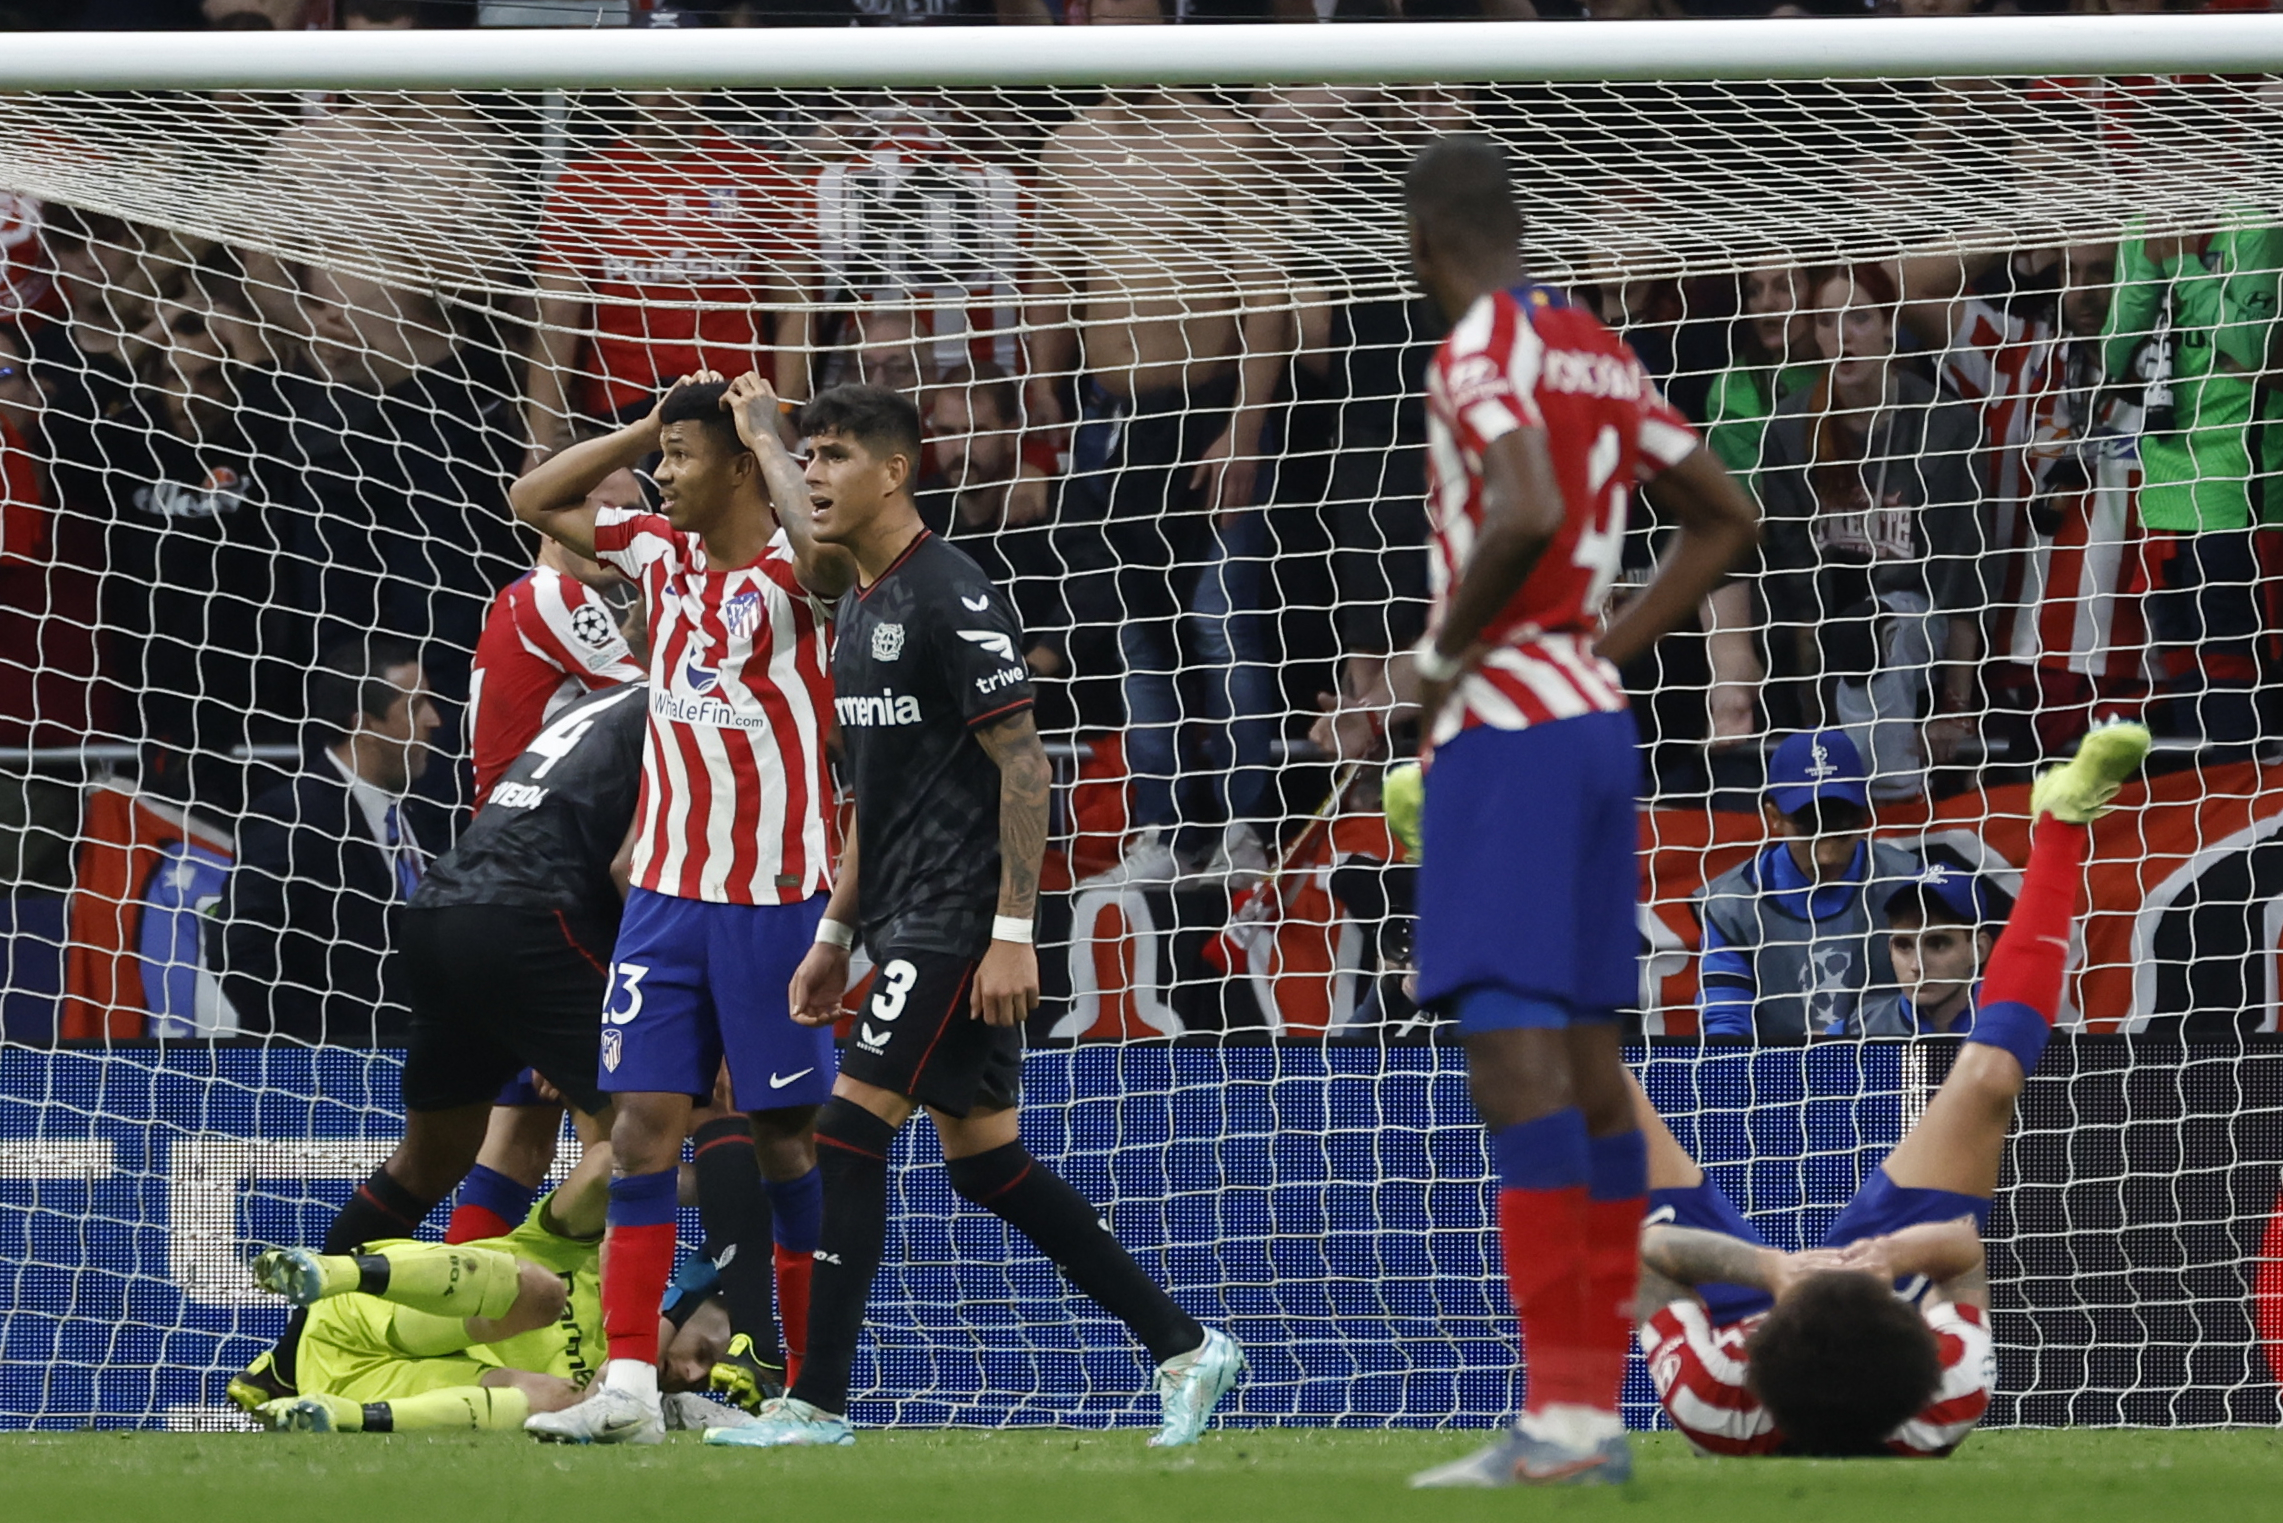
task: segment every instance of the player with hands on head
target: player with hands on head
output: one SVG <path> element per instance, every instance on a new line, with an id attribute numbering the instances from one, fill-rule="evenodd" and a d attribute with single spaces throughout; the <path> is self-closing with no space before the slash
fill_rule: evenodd
<path id="1" fill-rule="evenodd" d="M 2137 723 L 2095 728 L 2072 759 L 2033 784 L 2031 855 L 2011 918 L 1988 958 L 1978 1004 L 1949 1073 L 1917 1121 L 1810 1251 L 1786 1253 L 1769 1246 L 1672 1136 L 1636 1084 L 1630 1095 L 1649 1142 L 1652 1211 L 1641 1234 L 1640 1338 L 1654 1388 L 1674 1423 L 1699 1449 L 1719 1455 L 1948 1455 L 1966 1438 L 1989 1399 L 1988 1289 L 1982 1241 L 2017 1098 L 2052 1034 L 2090 845 L 2090 825 L 2147 753 L 2150 733 Z"/>
<path id="2" fill-rule="evenodd" d="M 542 1438 L 574 1442 L 650 1441 L 660 1430 L 656 1313 L 674 1264 L 678 1155 L 695 1106 L 710 1096 L 725 1058 L 735 1103 L 780 1165 L 767 1187 L 778 1212 L 813 1211 L 820 1186 L 809 1135 L 835 1068 L 829 1033 L 794 1023 L 777 998 L 812 939 L 829 878 L 827 604 L 854 583 L 854 561 L 811 535 L 807 495 L 773 431 L 743 435 L 720 376 L 702 372 L 682 378 L 642 420 L 550 455 L 509 489 L 518 519 L 635 581 L 644 595 L 650 645 L 647 728 L 628 891 L 602 1013 L 599 1088 L 613 1097 L 612 1143 L 619 1173 L 611 1182 L 602 1296 L 610 1355 L 602 1378 L 576 1407 L 534 1415 L 527 1427 Z M 655 451 L 659 512 L 595 504 L 594 487 Z M 748 1254 L 738 1272 L 762 1270 L 760 1255 Z"/>
<path id="3" fill-rule="evenodd" d="M 915 1111 L 926 1107 L 940 1137 L 952 1188 L 1029 1238 L 1082 1290 L 1129 1327 L 1155 1360 L 1164 1421 L 1154 1445 L 1193 1443 L 1244 1365 L 1235 1342 L 1200 1326 L 1133 1262 L 1084 1198 L 1028 1152 L 1018 1132 L 1023 1022 L 1040 998 L 1033 929 L 1048 820 L 1050 768 L 1035 727 L 1029 673 L 1019 653 L 1020 625 L 1008 600 L 961 550 L 924 528 L 911 494 L 922 441 L 913 403 L 883 388 L 847 386 L 825 392 L 802 411 L 814 536 L 853 554 L 860 580 L 839 602 L 833 663 L 835 705 L 856 812 L 828 910 L 787 992 L 795 1017 L 823 1032 L 838 1018 L 849 979 L 849 950 L 860 933 L 879 972 L 816 1130 L 827 1204 L 811 1299 L 806 1363 L 787 1398 L 764 1407 L 756 1424 L 707 1433 L 707 1443 L 770 1447 L 851 1444 L 847 1389 L 869 1294 L 885 1250 L 890 1144 Z M 744 389 L 755 407 L 769 400 L 759 385 Z"/>
<path id="4" fill-rule="evenodd" d="M 1630 1301 L 1646 1181 L 1642 1137 L 1632 1117 L 1619 1052 L 1618 1011 L 1635 1000 L 1637 735 L 1616 670 L 1690 615 L 1755 541 L 1757 512 L 1616 335 L 1552 288 L 1527 282 L 1519 254 L 1522 226 L 1504 152 L 1486 136 L 1444 136 L 1417 155 L 1404 180 L 1411 255 L 1421 287 L 1454 327 L 1430 366 L 1428 388 L 1433 624 L 1415 654 L 1428 756 L 1415 954 L 1421 1003 L 1455 1014 L 1475 1104 L 1491 1133 L 1505 1264 L 1527 1354 L 1528 1398 L 1517 1424 L 1476 1456 L 1414 1477 L 1423 1486 L 1610 1482 L 1631 1473 L 1618 1398 L 1631 1330 Z M 1656 575 L 1596 638 L 1604 601 L 1618 570 L 1630 492 L 1645 483 L 1680 528 Z"/>

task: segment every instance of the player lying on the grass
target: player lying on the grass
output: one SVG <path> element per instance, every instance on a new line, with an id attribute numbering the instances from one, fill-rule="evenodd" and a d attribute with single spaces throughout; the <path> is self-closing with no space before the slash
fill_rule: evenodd
<path id="1" fill-rule="evenodd" d="M 837 387 L 803 410 L 816 537 L 851 551 L 860 577 L 838 607 L 832 676 L 856 818 L 827 911 L 787 993 L 795 1018 L 823 1030 L 838 1018 L 849 981 L 849 949 L 860 928 L 879 974 L 815 1130 L 827 1183 L 823 1234 L 814 1277 L 807 1360 L 788 1397 L 764 1407 L 756 1424 L 707 1434 L 707 1442 L 765 1446 L 851 1444 L 847 1389 L 869 1294 L 885 1250 L 890 1149 L 898 1130 L 925 1106 L 942 1142 L 951 1187 L 1028 1238 L 1084 1292 L 1130 1328 L 1155 1361 L 1164 1421 L 1153 1445 L 1192 1443 L 1245 1364 L 1234 1341 L 1200 1326 L 1136 1265 L 1081 1195 L 1029 1152 L 1019 1136 L 1022 1025 L 1040 998 L 1032 929 L 1048 823 L 1050 769 L 1034 725 L 1031 688 L 1013 608 L 967 555 L 923 526 L 910 493 L 922 446 L 918 414 L 911 401 L 878 387 Z M 774 427 L 776 399 L 750 374 L 733 387 L 747 434 Z"/>
<path id="2" fill-rule="evenodd" d="M 1987 1405 L 1990 1343 L 1982 1240 L 2016 1099 L 2051 1035 L 2089 846 L 2089 824 L 2147 752 L 2147 729 L 2127 723 L 2092 731 L 2073 760 L 2044 774 L 2034 786 L 2032 854 L 2010 922 L 1987 959 L 1980 1002 L 1953 1068 L 1919 1120 L 1812 1249 L 1791 1254 L 1769 1247 L 1673 1138 L 1636 1084 L 1634 1104 L 1650 1140 L 1651 1211 L 1642 1235 L 1641 1341 L 1655 1388 L 1674 1424 L 1700 1448 L 1718 1454 L 1947 1455 L 1966 1437 Z"/>
<path id="3" fill-rule="evenodd" d="M 307 1309 L 294 1340 L 302 1393 L 263 1403 L 254 1414 L 274 1430 L 389 1432 L 431 1429 L 515 1429 L 532 1413 L 559 1410 L 576 1403 L 598 1367 L 603 1343 L 597 1258 L 611 1161 L 607 1143 L 591 1147 L 563 1185 L 536 1203 L 524 1223 L 502 1238 L 454 1245 L 397 1240 L 369 1243 L 353 1254 L 325 1254 L 297 1248 L 265 1252 L 253 1265 L 256 1282 Z M 659 1380 L 671 1392 L 703 1389 L 730 1336 L 727 1313 L 715 1300 L 685 1298 L 661 1316 Z M 729 1421 L 726 1410 L 708 1405 L 715 1421 Z"/>

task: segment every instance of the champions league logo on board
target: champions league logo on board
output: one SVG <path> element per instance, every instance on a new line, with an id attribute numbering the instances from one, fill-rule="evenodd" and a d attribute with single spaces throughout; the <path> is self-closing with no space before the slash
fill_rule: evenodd
<path id="1" fill-rule="evenodd" d="M 884 622 L 874 627 L 871 644 L 871 655 L 874 660 L 882 662 L 892 662 L 898 659 L 904 644 L 905 630 L 901 623 Z"/>
<path id="2" fill-rule="evenodd" d="M 750 590 L 733 595 L 724 601 L 722 611 L 725 628 L 731 637 L 737 639 L 749 639 L 757 626 L 760 597 L 759 591 Z"/>

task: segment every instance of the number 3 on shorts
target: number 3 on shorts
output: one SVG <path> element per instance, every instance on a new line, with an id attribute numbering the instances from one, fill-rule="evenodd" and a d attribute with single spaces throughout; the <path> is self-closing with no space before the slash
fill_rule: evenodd
<path id="1" fill-rule="evenodd" d="M 893 1022 L 902 1013 L 907 996 L 917 978 L 917 968 L 908 960 L 899 959 L 888 963 L 882 970 L 872 999 L 870 1013 L 882 1021 Z"/>
<path id="2" fill-rule="evenodd" d="M 645 964 L 618 963 L 613 966 L 613 993 L 604 1010 L 603 1021 L 610 1025 L 624 1025 L 635 1021 L 642 1007 L 643 997 L 638 986 L 649 970 Z"/>

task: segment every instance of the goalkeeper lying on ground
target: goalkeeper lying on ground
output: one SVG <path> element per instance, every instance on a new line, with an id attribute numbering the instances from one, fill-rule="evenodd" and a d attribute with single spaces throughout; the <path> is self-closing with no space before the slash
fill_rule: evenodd
<path id="1" fill-rule="evenodd" d="M 2074 760 L 2041 776 L 2034 788 L 2031 857 L 2009 925 L 1991 953 L 1970 1030 L 1947 1078 L 1921 1117 L 1812 1251 L 1786 1253 L 1770 1248 L 1681 1148 L 1636 1086 L 1636 1109 L 1650 1141 L 1651 1210 L 1643 1229 L 1640 1339 L 1654 1385 L 1672 1421 L 1702 1449 L 1719 1454 L 1948 1454 L 1967 1436 L 1988 1403 L 1991 1349 L 1982 1240 L 2016 1098 L 2051 1034 L 2094 817 L 2148 750 L 2148 732 L 2136 724 L 2092 731 Z"/>
<path id="2" fill-rule="evenodd" d="M 524 1223 L 504 1237 L 456 1245 L 397 1239 L 367 1244 L 354 1254 L 328 1255 L 301 1248 L 266 1251 L 253 1264 L 256 1283 L 310 1309 L 297 1349 L 301 1395 L 265 1402 L 254 1415 L 273 1430 L 389 1432 L 428 1429 L 518 1429 L 530 1413 L 560 1410 L 579 1401 L 603 1353 L 598 1261 L 610 1166 L 608 1145 L 591 1146 L 564 1184 L 535 1203 Z M 703 1390 L 730 1337 L 729 1317 L 709 1287 L 677 1287 L 661 1317 L 660 1385 L 667 1391 Z M 738 1415 L 705 1401 L 701 1419 L 720 1427 Z"/>

